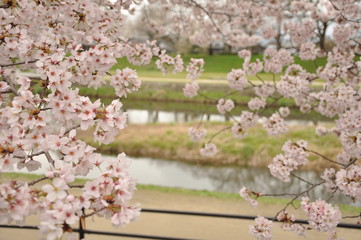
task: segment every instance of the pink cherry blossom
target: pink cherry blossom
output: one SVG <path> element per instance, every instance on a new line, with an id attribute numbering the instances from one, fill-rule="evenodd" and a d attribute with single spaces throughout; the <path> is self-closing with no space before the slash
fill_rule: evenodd
<path id="1" fill-rule="evenodd" d="M 258 216 L 255 220 L 255 224 L 254 226 L 250 226 L 249 229 L 250 234 L 259 240 L 268 240 L 272 239 L 271 231 L 272 225 L 272 221 L 268 220 L 265 218 L 261 216 Z"/>

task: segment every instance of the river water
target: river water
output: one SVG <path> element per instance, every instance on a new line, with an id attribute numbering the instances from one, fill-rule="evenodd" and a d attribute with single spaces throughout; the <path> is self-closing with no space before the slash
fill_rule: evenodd
<path id="1" fill-rule="evenodd" d="M 189 113 L 185 112 L 173 111 L 146 110 L 139 109 L 126 109 L 127 115 L 127 122 L 131 124 L 138 124 L 161 123 L 176 123 L 195 122 L 199 122 L 203 117 L 203 121 L 207 120 L 211 122 L 223 122 L 230 121 L 229 117 L 218 114 Z M 293 119 L 289 119 L 285 121 L 290 125 L 315 125 L 319 121 L 313 120 L 305 120 Z M 236 120 L 239 117 L 235 117 Z"/>
<path id="2" fill-rule="evenodd" d="M 238 193 L 241 187 L 245 186 L 257 192 L 278 194 L 285 193 L 297 193 L 306 189 L 307 184 L 297 179 L 293 179 L 290 183 L 283 183 L 269 174 L 269 170 L 264 168 L 226 167 L 197 165 L 182 162 L 148 158 L 132 158 L 133 162 L 130 169 L 131 176 L 140 184 L 182 188 L 199 190 L 203 190 L 233 193 Z M 204 120 L 221 122 L 228 121 L 226 117 L 213 112 L 203 113 L 200 111 L 181 111 L 163 110 L 158 108 L 144 109 L 134 109 L 130 108 L 126 110 L 128 113 L 128 123 L 137 124 L 160 123 L 180 123 Z M 313 183 L 320 182 L 319 173 L 311 171 L 298 171 L 297 175 Z M 331 196 L 322 186 L 314 189 L 310 194 L 311 199 L 327 199 Z M 335 194 L 331 202 L 361 206 L 361 203 L 353 203 L 352 200 L 339 194 Z M 313 125 L 318 121 L 314 120 L 301 120 L 291 119 L 286 121 L 291 125 Z M 42 164 L 42 168 L 32 173 L 43 174 L 49 166 L 45 158 L 37 158 Z M 96 169 L 88 174 L 87 178 L 95 178 L 101 174 L 100 170 Z M 20 172 L 28 172 L 24 170 L 17 170 Z M 111 156 L 103 156 L 106 158 Z"/>
<path id="3" fill-rule="evenodd" d="M 132 163 L 130 169 L 130 175 L 135 179 L 137 183 L 147 185 L 155 185 L 169 187 L 175 187 L 198 190 L 203 190 L 233 193 L 238 193 L 240 189 L 244 186 L 257 192 L 278 194 L 285 193 L 297 193 L 303 191 L 307 188 L 307 184 L 297 179 L 293 179 L 290 183 L 284 183 L 275 178 L 269 173 L 268 169 L 260 168 L 231 167 L 227 166 L 220 167 L 212 166 L 196 165 L 182 162 L 165 160 L 148 158 L 132 158 Z M 311 171 L 299 171 L 295 174 L 315 184 L 320 181 L 318 173 Z M 310 193 L 311 199 L 328 199 L 331 195 L 322 187 L 318 187 Z M 337 193 L 330 202 L 347 204 L 361 207 L 360 203 L 353 203 L 350 199 Z M 32 173 L 40 174 L 44 173 L 50 166 L 44 157 L 39 157 L 36 159 L 42 163 L 42 168 Z M 101 175 L 100 169 L 93 169 L 85 178 L 95 178 Z M 24 169 L 22 170 L 17 170 L 17 172 L 29 173 Z M 104 156 L 104 158 L 109 158 L 114 156 Z M 104 169 L 105 165 L 100 168 Z"/>

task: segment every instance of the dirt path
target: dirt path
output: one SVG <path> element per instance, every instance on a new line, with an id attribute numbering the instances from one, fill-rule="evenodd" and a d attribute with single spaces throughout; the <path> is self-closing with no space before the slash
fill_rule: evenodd
<path id="1" fill-rule="evenodd" d="M 225 240 L 240 240 L 253 239 L 248 233 L 248 225 L 252 224 L 252 221 L 204 217 L 171 215 L 147 213 L 143 213 L 137 222 L 131 224 L 123 228 L 114 229 L 109 222 L 104 219 L 96 218 L 87 220 L 87 228 L 91 230 L 107 231 L 142 234 L 194 239 Z M 281 208 L 281 205 L 269 204 L 263 204 L 257 209 L 252 208 L 243 201 L 232 199 L 225 200 L 214 197 L 208 197 L 177 193 L 170 193 L 154 190 L 142 190 L 137 191 L 134 201 L 141 202 L 143 208 L 167 209 L 191 211 L 252 215 L 262 214 L 266 216 L 273 216 L 276 211 Z M 31 230 L 18 230 L 0 229 L 0 240 L 34 240 L 39 238 L 37 231 Z M 322 233 L 308 233 L 306 238 L 299 237 L 292 233 L 286 233 L 281 231 L 277 223 L 273 230 L 275 239 L 310 239 L 314 240 L 323 239 L 327 239 L 328 234 Z M 349 239 L 353 240 L 360 239 L 361 230 L 339 229 L 340 236 L 346 240 Z M 87 235 L 86 240 L 95 240 L 136 239 L 134 238 L 108 237 L 92 235 Z M 26 224 L 36 224 L 36 217 L 31 217 Z"/>

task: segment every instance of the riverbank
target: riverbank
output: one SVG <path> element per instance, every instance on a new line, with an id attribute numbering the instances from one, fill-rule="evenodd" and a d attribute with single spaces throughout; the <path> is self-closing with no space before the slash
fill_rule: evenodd
<path id="1" fill-rule="evenodd" d="M 166 124 L 151 124 L 143 125 L 131 124 L 119 133 L 114 142 L 107 145 L 98 145 L 92 141 L 92 133 L 89 131 L 79 133 L 79 137 L 89 143 L 97 147 L 100 152 L 106 154 L 117 154 L 121 152 L 126 152 L 129 156 L 136 157 L 148 157 L 189 162 L 189 163 L 219 165 L 233 165 L 255 167 L 267 167 L 272 160 L 274 156 L 281 152 L 282 145 L 289 139 L 296 141 L 302 139 L 309 142 L 309 148 L 322 154 L 332 159 L 342 150 L 337 137 L 331 134 L 321 137 L 315 135 L 315 126 L 291 126 L 289 132 L 283 135 L 274 137 L 268 136 L 265 130 L 260 126 L 255 127 L 250 130 L 248 135 L 242 139 L 235 139 L 229 130 L 222 133 L 211 141 L 217 145 L 219 149 L 218 153 L 213 157 L 203 157 L 199 154 L 199 150 L 209 139 L 213 135 L 225 127 L 230 126 L 232 123 L 211 123 L 207 122 L 202 126 L 208 130 L 207 139 L 199 143 L 192 142 L 188 136 L 188 131 L 189 127 L 196 127 L 198 123 Z M 318 156 L 310 155 L 310 164 L 306 165 L 304 169 L 321 170 L 326 167 L 330 166 L 329 162 L 322 160 Z"/>

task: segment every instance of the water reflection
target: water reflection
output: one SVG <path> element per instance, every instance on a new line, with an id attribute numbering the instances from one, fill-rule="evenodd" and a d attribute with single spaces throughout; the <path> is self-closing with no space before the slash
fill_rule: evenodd
<path id="1" fill-rule="evenodd" d="M 180 187 L 190 189 L 205 190 L 222 192 L 237 193 L 243 185 L 253 190 L 264 193 L 296 193 L 306 190 L 307 184 L 297 179 L 292 179 L 290 183 L 284 183 L 276 179 L 269 173 L 268 169 L 259 168 L 226 167 L 204 166 L 196 165 L 173 161 L 151 159 L 147 158 L 138 158 L 133 161 L 131 168 L 131 173 L 133 177 L 137 179 L 139 184 L 149 184 L 172 187 Z M 320 182 L 319 174 L 312 171 L 298 171 L 297 175 L 313 183 Z M 311 199 L 328 199 L 331 195 L 322 187 L 316 187 L 310 194 Z M 355 205 L 350 199 L 337 193 L 331 200 L 331 202 Z"/>
<path id="2" fill-rule="evenodd" d="M 268 169 L 260 168 L 228 167 L 222 167 L 195 165 L 181 162 L 146 158 L 134 158 L 130 170 L 130 175 L 137 180 L 138 184 L 154 185 L 170 187 L 177 187 L 189 189 L 215 191 L 233 193 L 238 193 L 241 187 L 245 186 L 257 192 L 278 194 L 283 193 L 298 193 L 306 189 L 307 184 L 297 179 L 293 179 L 290 183 L 283 183 L 270 175 Z M 312 171 L 300 171 L 296 174 L 312 183 L 316 183 L 320 181 L 319 174 Z M 310 199 L 328 199 L 331 195 L 322 187 L 316 187 L 310 194 Z M 340 194 L 336 194 L 330 202 L 347 204 L 361 207 L 361 203 L 353 203 L 351 199 Z M 49 167 L 46 158 L 37 158 L 42 164 L 42 168 L 34 172 L 38 174 L 44 173 Z M 101 173 L 99 169 L 94 169 L 85 177 L 90 178 L 97 178 Z M 24 170 L 16 170 L 19 172 L 27 172 Z M 103 156 L 109 158 L 113 156 Z M 100 167 L 104 169 L 105 165 Z"/>
<path id="3" fill-rule="evenodd" d="M 128 116 L 128 123 L 135 124 L 161 123 L 180 123 L 200 121 L 203 116 L 203 120 L 206 120 L 212 122 L 224 122 L 230 120 L 229 116 L 225 116 L 218 114 L 213 114 L 209 113 L 205 114 L 191 112 L 193 113 L 174 111 L 147 110 L 131 109 L 127 110 Z M 318 121 L 314 120 L 296 120 L 292 119 L 286 121 L 290 125 L 316 125 Z M 239 119 L 236 116 L 235 119 Z"/>
<path id="4" fill-rule="evenodd" d="M 172 111 L 147 110 L 129 109 L 127 110 L 128 118 L 128 122 L 134 124 L 162 123 L 182 123 L 196 121 L 200 121 L 203 115 L 196 113 L 191 113 Z M 221 122 L 228 121 L 229 117 L 224 116 L 216 114 L 208 114 L 204 115 L 204 120 L 206 119 L 209 121 L 217 122 Z"/>

